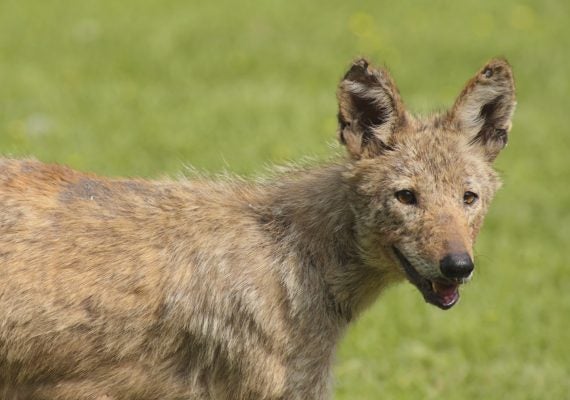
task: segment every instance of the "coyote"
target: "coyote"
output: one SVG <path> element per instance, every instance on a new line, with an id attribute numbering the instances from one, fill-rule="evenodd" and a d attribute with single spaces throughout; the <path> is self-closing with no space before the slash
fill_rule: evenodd
<path id="1" fill-rule="evenodd" d="M 492 197 L 501 184 L 491 165 L 506 144 L 515 102 L 512 70 L 506 60 L 492 59 L 467 84 L 449 111 L 423 119 L 408 113 L 388 72 L 360 58 L 348 69 L 338 88 L 338 137 L 348 154 L 320 165 L 285 169 L 271 178 L 254 181 L 231 178 L 214 180 L 201 177 L 177 180 L 109 179 L 31 160 L 4 159 L 0 164 L 0 395 L 1 399 L 145 399 L 224 399 L 301 400 L 330 398 L 330 369 L 335 348 L 347 326 L 392 283 L 408 279 L 428 303 L 447 310 L 459 301 L 459 286 L 470 280 L 474 270 L 472 247 Z"/>

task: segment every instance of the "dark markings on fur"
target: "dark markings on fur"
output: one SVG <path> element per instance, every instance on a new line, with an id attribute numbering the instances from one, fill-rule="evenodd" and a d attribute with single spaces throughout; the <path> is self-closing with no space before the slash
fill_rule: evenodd
<path id="1" fill-rule="evenodd" d="M 85 200 L 103 202 L 113 196 L 113 191 L 105 184 L 96 180 L 88 178 L 83 178 L 78 181 L 67 184 L 66 189 L 60 194 L 60 200 L 65 203 L 80 200 Z"/>
<path id="2" fill-rule="evenodd" d="M 100 311 L 97 306 L 94 299 L 93 300 L 93 296 L 88 296 L 83 301 L 82 300 L 80 305 L 82 306 L 85 311 L 88 318 L 92 321 L 97 320 L 100 316 Z"/>

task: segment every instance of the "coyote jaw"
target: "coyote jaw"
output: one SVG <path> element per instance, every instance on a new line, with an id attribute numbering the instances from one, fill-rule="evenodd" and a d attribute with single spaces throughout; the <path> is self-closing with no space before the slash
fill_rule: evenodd
<path id="1" fill-rule="evenodd" d="M 393 249 L 404 270 L 409 281 L 417 287 L 427 302 L 444 310 L 449 309 L 457 303 L 460 297 L 458 286 L 459 288 L 459 283 L 444 280 L 433 280 L 433 281 L 423 277 L 413 266 L 403 254 L 393 245 Z"/>

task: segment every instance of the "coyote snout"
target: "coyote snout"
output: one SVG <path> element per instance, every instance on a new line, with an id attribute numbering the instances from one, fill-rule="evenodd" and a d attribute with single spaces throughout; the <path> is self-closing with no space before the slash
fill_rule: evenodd
<path id="1" fill-rule="evenodd" d="M 347 325 L 389 285 L 405 278 L 417 287 L 427 302 L 447 310 L 459 301 L 459 286 L 473 275 L 473 244 L 500 180 L 491 165 L 505 145 L 515 104 L 512 71 L 505 60 L 491 60 L 468 82 L 449 112 L 418 118 L 407 111 L 387 70 L 374 68 L 365 60 L 355 61 L 339 84 L 339 138 L 349 154 L 330 163 L 280 172 L 274 179 L 250 182 L 241 179 L 161 181 L 108 179 L 30 160 L 0 160 L 0 398 L 76 400 L 97 399 L 300 400 L 328 398 L 330 369 L 334 350 Z"/>
<path id="2" fill-rule="evenodd" d="M 416 224 L 424 232 L 407 239 L 409 241 L 396 245 L 396 255 L 408 276 L 420 290 L 427 301 L 442 308 L 447 309 L 456 304 L 459 299 L 459 286 L 469 281 L 473 275 L 474 265 L 472 255 L 472 241 L 466 219 L 458 213 L 456 217 L 449 213 L 441 213 L 435 218 L 427 218 Z M 464 201 L 464 205 L 470 207 L 474 205 L 474 200 Z M 455 204 L 448 204 L 440 207 L 452 208 Z M 465 195 L 467 199 L 471 195 Z"/>

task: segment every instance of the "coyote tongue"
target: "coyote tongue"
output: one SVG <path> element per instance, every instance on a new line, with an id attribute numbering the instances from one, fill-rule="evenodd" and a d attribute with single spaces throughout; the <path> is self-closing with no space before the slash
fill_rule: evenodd
<path id="1" fill-rule="evenodd" d="M 459 299 L 458 284 L 453 284 L 438 282 L 432 282 L 432 286 L 433 290 L 438 297 L 445 306 L 451 305 L 455 303 Z"/>

